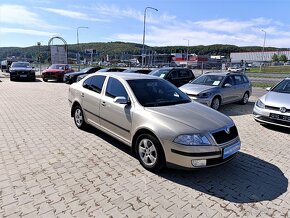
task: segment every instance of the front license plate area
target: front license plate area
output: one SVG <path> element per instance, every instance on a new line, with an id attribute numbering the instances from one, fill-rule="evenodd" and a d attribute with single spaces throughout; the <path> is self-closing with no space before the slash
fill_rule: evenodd
<path id="1" fill-rule="evenodd" d="M 290 122 L 290 116 L 278 114 L 270 113 L 269 117 L 272 119 L 277 120 L 285 121 Z"/>
<path id="2" fill-rule="evenodd" d="M 20 77 L 27 77 L 27 75 L 20 75 Z"/>
<path id="3" fill-rule="evenodd" d="M 241 146 L 240 142 L 239 142 L 237 143 L 236 143 L 230 146 L 224 148 L 223 151 L 223 159 L 224 159 L 230 156 L 239 151 Z"/>

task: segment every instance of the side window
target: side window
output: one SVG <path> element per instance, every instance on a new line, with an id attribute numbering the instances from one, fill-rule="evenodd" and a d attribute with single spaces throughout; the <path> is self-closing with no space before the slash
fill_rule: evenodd
<path id="1" fill-rule="evenodd" d="M 178 72 L 175 70 L 173 70 L 170 74 L 171 79 L 177 79 L 178 77 Z"/>
<path id="2" fill-rule="evenodd" d="M 190 71 L 186 70 L 180 70 L 179 73 L 179 77 L 182 78 L 191 78 L 191 76 L 192 76 Z"/>
<path id="3" fill-rule="evenodd" d="M 249 83 L 249 81 L 247 77 L 245 76 L 243 76 L 243 79 L 244 83 Z"/>
<path id="4" fill-rule="evenodd" d="M 116 96 L 124 97 L 128 99 L 128 95 L 123 85 L 120 81 L 116 79 L 111 77 L 108 82 L 107 85 L 106 92 L 106 96 L 113 98 L 118 97 Z"/>
<path id="5" fill-rule="evenodd" d="M 91 77 L 92 79 L 91 84 L 90 87 L 91 85 L 91 90 L 98 93 L 101 93 L 102 88 L 105 80 L 105 76 L 95 76 Z"/>
<path id="6" fill-rule="evenodd" d="M 240 85 L 238 84 L 243 84 L 243 80 L 241 75 L 236 75 L 234 76 L 235 84 Z"/>
<path id="7" fill-rule="evenodd" d="M 90 88 L 91 86 L 92 77 L 91 77 L 87 79 L 83 82 L 83 87 L 87 89 L 92 89 Z"/>
<path id="8" fill-rule="evenodd" d="M 224 84 L 224 85 L 228 83 L 232 85 L 233 87 L 234 83 L 232 76 L 229 76 L 225 79 Z"/>

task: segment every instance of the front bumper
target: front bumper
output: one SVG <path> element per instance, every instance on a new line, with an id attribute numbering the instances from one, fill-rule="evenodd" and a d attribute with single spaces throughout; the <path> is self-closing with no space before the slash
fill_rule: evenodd
<path id="1" fill-rule="evenodd" d="M 221 145 L 197 146 L 189 146 L 177 144 L 173 142 L 167 141 L 163 141 L 164 146 L 163 146 L 166 158 L 167 164 L 170 167 L 192 168 L 190 169 L 199 168 L 203 168 L 215 166 L 222 164 L 232 159 L 240 149 L 241 144 L 239 136 L 231 141 Z"/>
<path id="2" fill-rule="evenodd" d="M 195 101 L 208 106 L 210 107 L 211 106 L 212 98 L 198 98 L 191 96 L 189 96 L 191 100 Z"/>
<path id="3" fill-rule="evenodd" d="M 290 117 L 290 113 L 282 113 L 279 111 L 266 109 L 260 108 L 255 105 L 253 111 L 253 115 L 255 120 L 261 123 L 270 124 L 285 127 L 290 128 L 290 120 L 274 119 L 270 117 L 270 113 L 275 114 L 283 116 L 287 116 Z"/>
<path id="4" fill-rule="evenodd" d="M 35 73 L 30 73 L 32 72 L 28 73 L 22 73 L 14 72 L 10 72 L 10 78 L 15 79 L 13 80 L 17 80 L 24 79 L 22 80 L 29 79 L 35 79 Z"/>
<path id="5" fill-rule="evenodd" d="M 64 74 L 56 73 L 44 73 L 46 74 L 42 74 L 42 78 L 44 79 L 55 80 L 63 80 Z"/>

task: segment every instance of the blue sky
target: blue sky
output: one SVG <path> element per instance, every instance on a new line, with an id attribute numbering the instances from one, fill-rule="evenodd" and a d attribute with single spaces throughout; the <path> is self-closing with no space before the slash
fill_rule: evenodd
<path id="1" fill-rule="evenodd" d="M 45 45 L 52 36 L 61 36 L 70 44 L 75 44 L 77 40 L 77 27 L 88 27 L 88 29 L 79 28 L 79 43 L 121 41 L 138 43 L 142 44 L 143 31 L 144 9 L 149 6 L 158 9 L 158 11 L 147 9 L 145 45 L 153 46 L 180 45 L 190 45 L 231 44 L 241 46 L 263 46 L 264 34 L 262 30 L 266 31 L 266 46 L 290 48 L 290 0 L 161 0 L 35 0 L 0 0 L 0 47 L 14 46 L 25 47 L 35 45 L 38 41 Z"/>

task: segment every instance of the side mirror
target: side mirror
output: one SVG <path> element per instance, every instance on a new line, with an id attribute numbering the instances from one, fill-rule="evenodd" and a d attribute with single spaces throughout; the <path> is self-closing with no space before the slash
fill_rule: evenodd
<path id="1" fill-rule="evenodd" d="M 271 89 L 271 87 L 267 87 L 266 90 L 266 91 L 270 91 Z"/>
<path id="2" fill-rule="evenodd" d="M 122 96 L 117 96 L 119 97 L 115 97 L 113 101 L 114 103 L 123 104 L 129 104 L 130 102 L 128 99 Z"/>
<path id="3" fill-rule="evenodd" d="M 231 87 L 233 86 L 229 83 L 227 83 L 223 86 L 227 88 Z"/>

